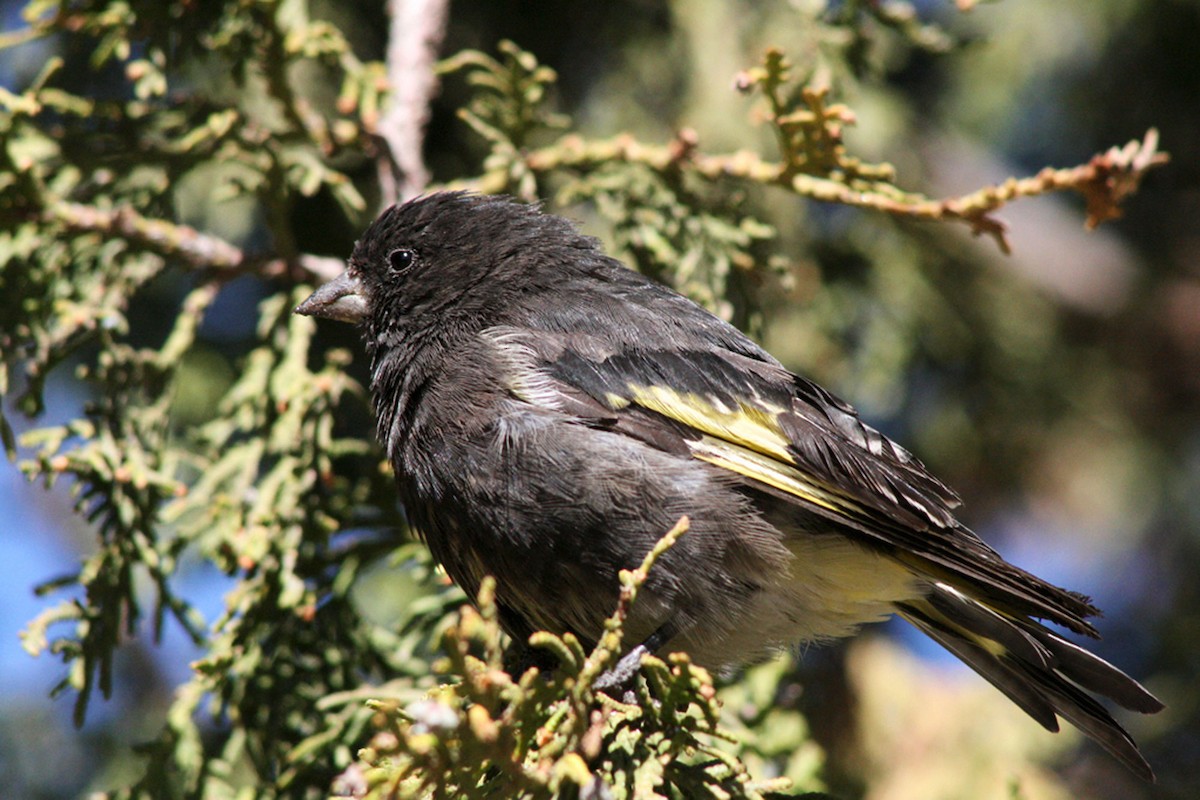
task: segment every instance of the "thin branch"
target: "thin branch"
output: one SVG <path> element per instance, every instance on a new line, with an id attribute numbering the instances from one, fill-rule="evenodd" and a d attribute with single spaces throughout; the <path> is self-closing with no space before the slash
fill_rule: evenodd
<path id="1" fill-rule="evenodd" d="M 1136 189 L 1147 170 L 1167 163 L 1169 155 L 1158 150 L 1158 132 L 1152 128 L 1143 138 L 1094 156 L 1087 164 L 1063 169 L 1046 168 L 1029 178 L 1011 178 L 998 185 L 984 187 L 970 194 L 938 200 L 904 192 L 884 181 L 865 181 L 862 187 L 812 174 L 793 174 L 786 163 L 767 161 L 749 150 L 722 155 L 707 155 L 697 152 L 695 133 L 682 130 L 675 140 L 664 145 L 644 144 L 627 135 L 597 142 L 569 134 L 551 146 L 529 152 L 523 160 L 533 172 L 544 173 L 563 168 L 587 171 L 615 161 L 644 164 L 657 171 L 669 169 L 688 170 L 709 181 L 725 176 L 763 184 L 780 185 L 801 196 L 822 201 L 873 209 L 898 216 L 927 220 L 956 219 L 969 225 L 974 233 L 990 235 L 1005 254 L 1009 252 L 1005 224 L 992 214 L 1013 200 L 1070 189 L 1083 195 L 1088 205 L 1086 225 L 1089 229 L 1120 215 L 1119 203 Z M 478 188 L 489 192 L 491 175 L 484 175 Z"/>
<path id="2" fill-rule="evenodd" d="M 388 81 L 391 88 L 390 100 L 378 126 L 378 133 L 388 145 L 390 158 L 380 158 L 378 168 L 384 204 L 413 197 L 423 191 L 430 178 L 422 153 L 425 127 L 429 116 L 429 102 L 437 88 L 437 79 L 433 67 L 446 27 L 448 0 L 389 0 L 390 27 L 386 57 Z"/>
<path id="3" fill-rule="evenodd" d="M 297 260 L 297 266 L 317 280 L 323 282 L 333 279 L 345 269 L 346 264 L 344 260 L 333 257 L 308 254 L 300 254 Z"/>
<path id="4" fill-rule="evenodd" d="M 103 209 L 88 205 L 70 202 L 55 202 L 47 205 L 43 216 L 77 232 L 95 232 L 124 239 L 137 247 L 161 256 L 178 258 L 192 266 L 219 269 L 234 269 L 242 266 L 245 258 L 242 250 L 220 238 L 202 233 L 191 227 L 164 220 L 146 217 L 131 208 Z"/>
<path id="5" fill-rule="evenodd" d="M 94 232 L 124 239 L 134 246 L 162 257 L 180 260 L 194 268 L 241 272 L 256 271 L 266 276 L 278 275 L 288 271 L 289 265 L 284 259 L 247 256 L 243 250 L 219 237 L 203 233 L 189 226 L 145 216 L 127 206 L 113 210 L 69 202 L 56 202 L 45 208 L 44 217 L 77 232 Z M 328 280 L 343 271 L 344 262 L 337 258 L 300 253 L 292 265 L 318 281 Z"/>

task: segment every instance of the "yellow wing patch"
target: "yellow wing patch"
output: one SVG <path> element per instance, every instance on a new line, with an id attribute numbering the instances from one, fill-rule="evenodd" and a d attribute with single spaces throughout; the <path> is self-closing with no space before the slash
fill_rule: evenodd
<path id="1" fill-rule="evenodd" d="M 695 394 L 683 394 L 662 386 L 645 386 L 630 383 L 629 388 L 635 403 L 683 423 L 699 431 L 789 464 L 795 463 L 788 450 L 789 442 L 775 417 L 784 410 L 768 406 L 760 407 L 739 403 L 737 409 L 731 409 L 723 405 L 718 405 Z"/>
<path id="2" fill-rule="evenodd" d="M 745 476 L 839 514 L 845 514 L 858 508 L 839 495 L 828 490 L 798 469 L 756 452 L 710 436 L 703 436 L 698 440 L 688 444 L 696 458 Z"/>
<path id="3" fill-rule="evenodd" d="M 769 405 L 755 406 L 740 402 L 735 410 L 693 394 L 676 392 L 667 387 L 630 384 L 629 388 L 634 403 L 683 423 L 705 435 L 688 443 L 694 457 L 752 479 L 844 516 L 857 516 L 863 512 L 862 506 L 842 493 L 800 470 L 789 450 L 789 442 L 776 417 L 784 410 Z"/>
<path id="4" fill-rule="evenodd" d="M 612 410 L 620 410 L 629 406 L 631 402 L 628 398 L 622 396 L 611 392 L 605 395 L 605 401 Z"/>

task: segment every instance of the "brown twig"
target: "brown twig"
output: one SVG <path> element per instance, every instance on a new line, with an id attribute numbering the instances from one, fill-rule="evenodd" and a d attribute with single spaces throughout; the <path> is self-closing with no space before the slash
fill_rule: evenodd
<path id="1" fill-rule="evenodd" d="M 698 152 L 694 134 L 686 130 L 667 145 L 647 145 L 625 135 L 606 140 L 588 141 L 577 135 L 565 136 L 553 145 L 527 153 L 524 163 L 536 173 L 562 169 L 588 170 L 615 161 L 641 163 L 657 171 L 671 168 L 687 169 L 710 181 L 723 176 L 782 186 L 799 195 L 817 200 L 871 209 L 914 219 L 963 221 L 976 233 L 991 236 L 1003 252 L 1010 253 L 1005 224 L 992 214 L 1013 200 L 1064 190 L 1080 192 L 1088 203 L 1086 226 L 1090 229 L 1120 215 L 1119 203 L 1136 189 L 1146 171 L 1169 161 L 1169 155 L 1158 151 L 1158 132 L 1152 128 L 1145 137 L 1093 157 L 1087 164 L 1065 169 L 1046 168 L 1029 178 L 1012 178 L 965 195 L 937 200 L 906 192 L 885 181 L 845 181 L 813 174 L 796 174 L 783 163 L 767 161 L 749 150 L 723 155 L 705 155 Z M 488 176 L 483 177 L 479 188 L 488 191 Z"/>
<path id="2" fill-rule="evenodd" d="M 425 126 L 429 115 L 429 102 L 437 88 L 437 78 L 433 66 L 445 32 L 448 0 L 389 0 L 390 27 L 386 57 L 388 81 L 391 88 L 391 96 L 377 129 L 380 136 L 386 143 L 391 158 L 384 156 L 379 159 L 378 168 L 384 204 L 416 196 L 425 188 L 430 178 L 422 153 Z"/>
<path id="3" fill-rule="evenodd" d="M 44 216 L 76 232 L 93 232 L 122 238 L 136 246 L 163 256 L 178 258 L 192 266 L 216 269 L 234 269 L 242 266 L 245 258 L 242 250 L 220 238 L 202 233 L 191 227 L 159 219 L 145 217 L 131 208 L 103 209 L 84 204 L 60 201 L 47 205 Z"/>
<path id="4" fill-rule="evenodd" d="M 105 209 L 73 202 L 57 202 L 46 207 L 44 218 L 56 222 L 75 232 L 91 232 L 124 239 L 134 246 L 162 257 L 179 260 L 194 268 L 238 273 L 256 271 L 266 276 L 279 275 L 295 267 L 320 282 L 339 275 L 345 264 L 340 259 L 301 253 L 291 265 L 281 258 L 248 257 L 243 250 L 219 237 L 203 233 L 189 226 L 145 216 L 131 208 Z"/>

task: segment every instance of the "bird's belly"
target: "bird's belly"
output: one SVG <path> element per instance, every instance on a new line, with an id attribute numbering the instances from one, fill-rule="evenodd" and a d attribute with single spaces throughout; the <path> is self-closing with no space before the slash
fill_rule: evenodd
<path id="1" fill-rule="evenodd" d="M 792 555 L 787 572 L 764 586 L 739 609 L 736 620 L 701 627 L 678 638 L 666 648 L 687 650 L 696 662 L 711 668 L 720 668 L 762 658 L 787 647 L 825 641 L 850 635 L 861 625 L 884 620 L 895 612 L 894 604 L 921 595 L 920 581 L 906 568 L 882 555 L 874 553 L 836 534 L 824 534 L 802 534 L 789 538 L 786 543 Z"/>

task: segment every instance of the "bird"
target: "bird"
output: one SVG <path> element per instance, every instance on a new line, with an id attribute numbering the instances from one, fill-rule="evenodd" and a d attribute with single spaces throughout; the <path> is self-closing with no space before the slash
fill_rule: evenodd
<path id="1" fill-rule="evenodd" d="M 357 241 L 343 273 L 312 292 L 296 313 L 357 324 L 368 355 L 378 440 L 392 466 L 405 515 L 449 576 L 471 596 L 492 575 L 501 626 L 518 643 L 540 630 L 572 633 L 585 643 L 597 643 L 619 598 L 619 571 L 636 568 L 662 535 L 686 515 L 691 528 L 654 564 L 625 623 L 626 641 L 637 642 L 618 663 L 634 672 L 645 653 L 686 651 L 695 663 L 717 670 L 734 669 L 790 647 L 851 636 L 863 625 L 899 615 L 959 658 L 1049 731 L 1065 718 L 1146 781 L 1154 775 L 1137 744 L 1095 696 L 1136 712 L 1155 713 L 1164 705 L 1133 678 L 1045 624 L 1096 639 L 1099 610 L 1084 594 L 1062 589 L 1008 562 L 955 517 L 961 498 L 908 451 L 866 423 L 849 403 L 786 367 L 748 336 L 699 305 L 611 257 L 572 221 L 507 196 L 445 191 L 421 196 L 385 210 Z"/>

